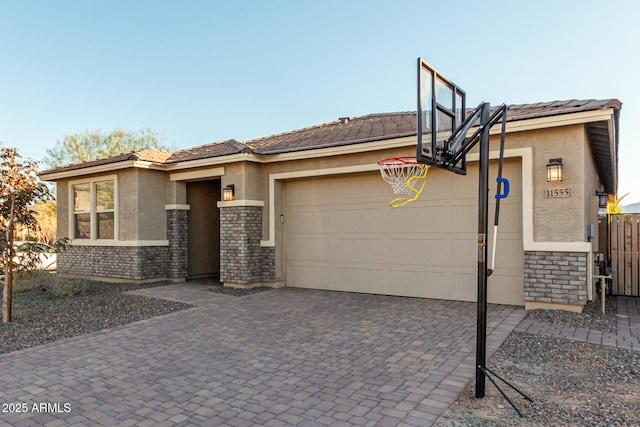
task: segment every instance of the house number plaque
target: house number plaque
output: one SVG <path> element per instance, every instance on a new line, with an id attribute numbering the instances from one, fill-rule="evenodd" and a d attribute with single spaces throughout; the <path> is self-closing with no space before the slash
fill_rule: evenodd
<path id="1" fill-rule="evenodd" d="M 546 189 L 544 190 L 544 194 L 545 198 L 566 198 L 570 197 L 570 188 L 556 188 L 552 189 Z"/>

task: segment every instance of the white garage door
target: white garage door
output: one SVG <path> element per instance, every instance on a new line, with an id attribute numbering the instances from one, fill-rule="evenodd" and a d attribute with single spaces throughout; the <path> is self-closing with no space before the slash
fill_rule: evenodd
<path id="1" fill-rule="evenodd" d="M 476 163 L 470 163 L 466 177 L 434 168 L 429 171 L 427 184 L 419 200 L 395 210 L 386 204 L 394 197 L 389 186 L 380 177 L 379 173 L 363 173 L 290 181 L 286 183 L 286 286 L 405 296 L 470 301 L 475 301 L 477 290 L 477 214 L 478 180 Z M 490 303 L 523 305 L 523 270 L 521 164 L 519 160 L 507 160 L 503 174 L 511 181 L 511 193 L 502 203 L 495 272 L 488 280 L 488 299 Z M 496 165 L 492 163 L 490 179 L 491 196 L 495 190 Z M 494 198 L 490 198 L 490 239 L 492 239 Z"/>

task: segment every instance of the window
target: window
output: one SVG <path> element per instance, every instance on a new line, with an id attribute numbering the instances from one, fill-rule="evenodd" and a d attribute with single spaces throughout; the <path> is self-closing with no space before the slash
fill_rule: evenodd
<path id="1" fill-rule="evenodd" d="M 115 239 L 116 233 L 116 208 L 115 210 L 116 191 L 115 178 L 113 179 L 104 179 L 93 181 L 76 183 L 72 184 L 73 208 L 71 233 L 73 239 Z"/>
<path id="2" fill-rule="evenodd" d="M 96 206 L 97 238 L 100 239 L 114 239 L 114 181 L 105 181 L 96 183 L 95 182 Z"/>
<path id="3" fill-rule="evenodd" d="M 78 239 L 90 239 L 90 188 L 89 184 L 80 184 L 74 186 L 74 232 L 74 237 Z"/>

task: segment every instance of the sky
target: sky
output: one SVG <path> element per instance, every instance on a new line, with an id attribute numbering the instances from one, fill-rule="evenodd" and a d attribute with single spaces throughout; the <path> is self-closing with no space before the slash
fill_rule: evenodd
<path id="1" fill-rule="evenodd" d="M 0 0 L 0 140 L 4 147 L 17 147 L 22 155 L 39 161 L 66 135 L 92 130 L 152 128 L 176 148 L 186 148 L 234 138 L 241 141 L 334 121 L 339 117 L 416 110 L 416 59 L 421 56 L 467 92 L 467 106 L 475 106 L 482 102 L 515 104 L 570 99 L 619 99 L 623 104 L 620 123 L 619 194 L 631 193 L 623 204 L 640 201 L 640 23 L 640 0 L 522 0 L 492 1 L 324 0 L 198 1 Z"/>

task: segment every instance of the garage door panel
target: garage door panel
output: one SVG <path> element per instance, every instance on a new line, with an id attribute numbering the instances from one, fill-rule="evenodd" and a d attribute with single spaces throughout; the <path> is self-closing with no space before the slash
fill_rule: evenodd
<path id="1" fill-rule="evenodd" d="M 292 261 L 300 260 L 303 261 L 318 261 L 325 262 L 330 261 L 331 245 L 331 240 L 325 237 L 319 237 L 315 238 L 308 236 L 307 237 L 300 239 L 291 238 L 287 244 L 289 252 L 288 259 Z"/>
<path id="2" fill-rule="evenodd" d="M 363 173 L 288 181 L 283 186 L 286 193 L 285 222 L 285 283 L 289 286 L 469 301 L 475 301 L 477 290 L 477 167 L 471 163 L 467 177 L 435 169 L 429 172 L 427 186 L 418 201 L 397 209 L 390 208 L 387 204 L 394 196 L 378 173 Z M 496 271 L 489 279 L 489 302 L 523 305 L 523 277 L 522 218 L 520 179 L 521 169 L 519 160 L 505 164 L 505 172 L 512 184 L 510 197 L 502 201 Z M 494 198 L 490 199 L 490 225 L 493 218 Z M 489 244 L 491 249 L 493 228 L 490 227 Z M 497 168 L 492 164 L 493 175 Z"/>
<path id="3" fill-rule="evenodd" d="M 325 264 L 299 263 L 293 261 L 287 264 L 287 277 L 294 283 L 305 284 L 301 287 L 321 289 L 330 289 L 327 287 L 334 284 L 334 282 L 330 280 L 329 271 Z"/>
<path id="4" fill-rule="evenodd" d="M 471 238 L 468 235 L 463 238 L 459 238 L 460 234 L 456 234 L 456 238 L 452 238 L 452 256 L 447 265 L 455 269 L 467 267 L 477 268 L 478 253 L 477 238 Z M 477 230 L 474 236 L 475 237 L 477 236 Z"/>
<path id="5" fill-rule="evenodd" d="M 458 233 L 462 233 L 474 235 L 477 235 L 478 225 L 478 220 L 477 203 L 458 203 L 452 205 L 449 212 L 446 214 L 452 216 L 452 231 Z"/>
<path id="6" fill-rule="evenodd" d="M 438 236 L 429 236 L 425 238 L 416 238 L 414 235 L 407 239 L 401 239 L 402 235 L 388 240 L 388 256 L 385 262 L 391 265 L 420 265 L 425 262 L 425 258 L 429 259 L 429 265 L 442 266 L 448 265 L 451 261 L 453 253 L 450 241 L 444 241 Z"/>
<path id="7" fill-rule="evenodd" d="M 364 238 L 358 237 L 359 238 L 337 239 L 332 241 L 330 256 L 335 263 L 361 263 L 382 264 L 386 261 L 385 252 L 385 242 L 381 239 Z"/>
<path id="8" fill-rule="evenodd" d="M 299 234 L 304 234 L 309 233 L 310 230 L 308 226 L 310 224 L 314 224 L 313 230 L 319 231 L 331 229 L 331 220 L 329 215 L 323 210 L 304 210 L 299 209 L 295 210 L 290 210 L 285 217 L 287 224 L 287 231 L 290 235 Z"/>
<path id="9" fill-rule="evenodd" d="M 476 268 L 470 269 L 468 268 L 451 274 L 451 282 L 444 285 L 450 292 L 450 294 L 455 298 L 449 298 L 452 299 L 466 301 L 476 301 L 477 295 L 477 283 Z"/>
<path id="10" fill-rule="evenodd" d="M 511 202 L 502 201 L 500 207 L 499 230 L 500 233 L 507 232 L 512 232 L 521 234 L 522 224 L 521 205 Z M 488 216 L 489 220 L 490 231 L 493 230 L 495 211 L 495 206 L 493 203 L 490 207 Z"/>
<path id="11" fill-rule="evenodd" d="M 521 287 L 514 283 L 514 279 L 513 275 L 508 275 L 508 270 L 502 271 L 496 270 L 496 273 L 492 274 L 488 281 L 487 292 L 487 297 L 490 302 L 498 304 L 514 304 L 514 301 L 522 301 L 517 305 L 524 305 L 524 298 L 521 291 Z"/>
<path id="12" fill-rule="evenodd" d="M 451 213 L 451 207 L 441 203 L 424 203 L 418 204 L 415 202 L 410 205 L 406 205 L 400 208 L 393 209 L 389 208 L 390 212 L 387 220 L 388 232 L 397 233 L 407 232 L 411 233 L 416 232 L 439 232 L 445 229 L 450 229 L 452 222 Z"/>
<path id="13" fill-rule="evenodd" d="M 287 203 L 289 207 L 294 207 L 298 206 L 302 207 L 323 206 L 327 206 L 330 201 L 329 195 L 326 195 L 318 192 L 318 185 L 307 179 L 305 183 L 297 188 L 288 191 L 288 199 Z"/>
<path id="14" fill-rule="evenodd" d="M 372 293 L 384 293 L 387 282 L 385 269 L 381 268 L 377 268 L 373 265 L 360 265 L 356 266 L 335 267 L 331 269 L 329 275 L 331 281 L 336 284 L 340 284 L 349 283 L 349 291 L 355 292 Z"/>
<path id="15" fill-rule="evenodd" d="M 451 189 L 450 194 L 460 194 L 466 197 L 473 197 L 474 193 L 477 199 L 478 191 L 478 180 L 477 182 L 478 169 L 473 164 L 468 166 L 467 176 L 450 173 L 446 171 L 437 171 L 448 177 L 451 182 Z"/>
<path id="16" fill-rule="evenodd" d="M 503 268 L 507 268 L 512 265 L 523 265 L 524 261 L 524 255 L 522 251 L 522 242 L 516 239 L 501 238 L 498 242 L 496 250 L 496 267 L 500 266 Z M 492 251 L 493 240 L 490 240 L 489 250 Z M 499 231 L 499 236 L 503 237 L 500 233 Z"/>
<path id="17" fill-rule="evenodd" d="M 349 209 L 336 210 L 327 214 L 328 217 L 331 218 L 330 222 L 333 232 L 338 233 L 359 233 L 365 235 L 370 235 L 372 230 L 379 230 L 384 226 L 383 213 L 380 209 L 357 209 L 353 208 Z"/>
<path id="18" fill-rule="evenodd" d="M 451 274 L 439 269 L 417 270 L 404 270 L 392 270 L 390 277 L 389 289 L 391 289 L 394 295 L 446 299 L 447 294 L 443 289 L 443 284 L 447 282 Z"/>

